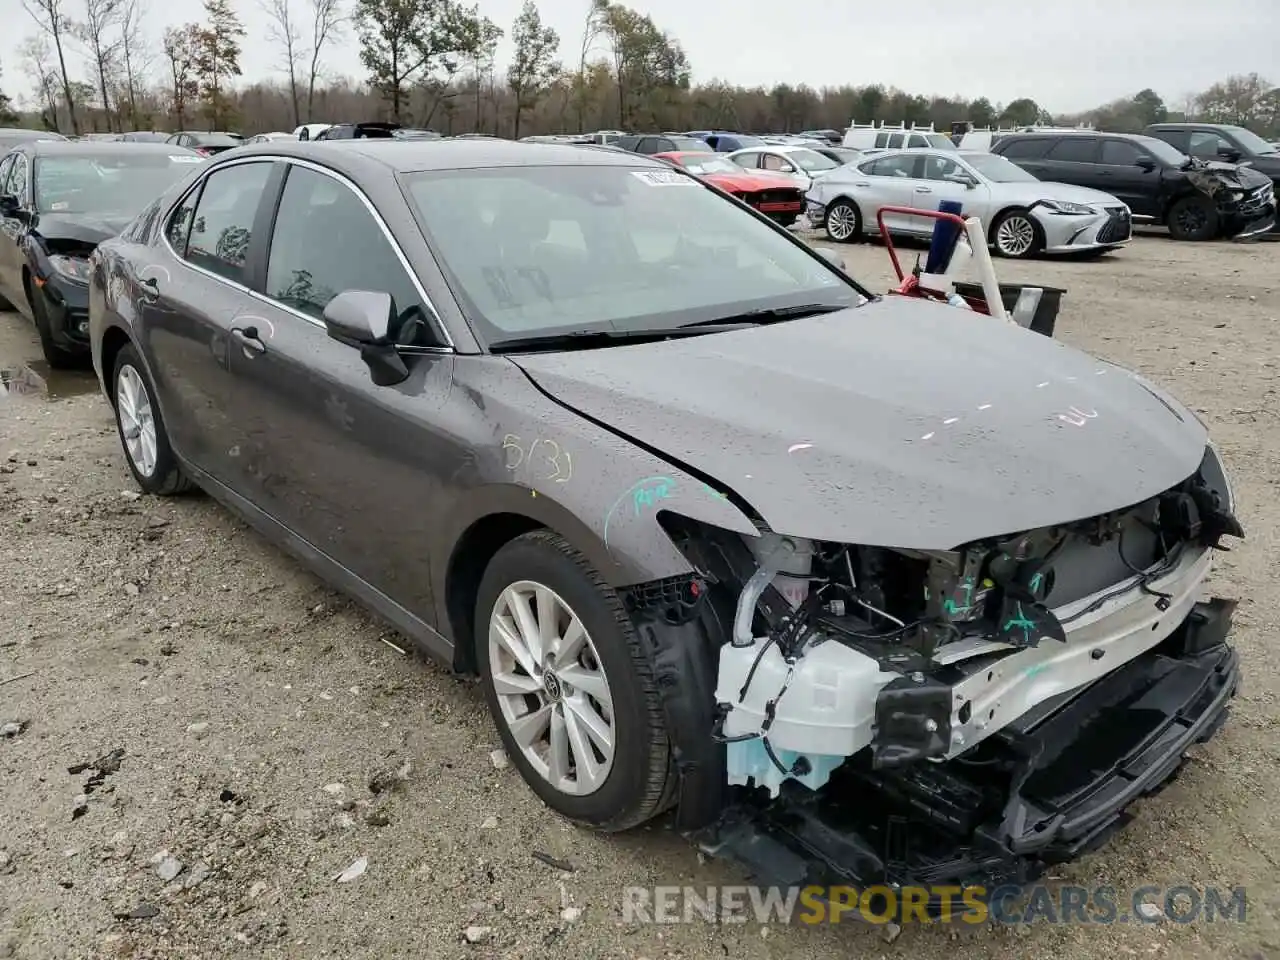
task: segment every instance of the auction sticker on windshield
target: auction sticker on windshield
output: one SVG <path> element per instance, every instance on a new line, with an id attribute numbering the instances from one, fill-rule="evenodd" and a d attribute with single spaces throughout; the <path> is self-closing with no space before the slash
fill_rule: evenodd
<path id="1" fill-rule="evenodd" d="M 698 184 L 691 178 L 682 174 L 671 171 L 662 171 L 633 171 L 632 175 L 648 185 L 653 186 L 697 186 Z"/>
<path id="2" fill-rule="evenodd" d="M 192 155 L 169 155 L 170 162 L 181 163 L 197 163 L 202 162 L 204 158 Z"/>

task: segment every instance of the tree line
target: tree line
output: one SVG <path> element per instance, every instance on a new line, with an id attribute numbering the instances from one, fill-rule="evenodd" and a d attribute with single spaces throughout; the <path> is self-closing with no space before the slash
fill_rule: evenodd
<path id="1" fill-rule="evenodd" d="M 749 88 L 718 80 L 694 84 L 690 62 L 679 41 L 638 10 L 607 0 L 588 0 L 580 38 L 569 46 L 543 21 L 534 0 L 527 0 L 512 25 L 500 25 L 456 0 L 258 0 L 269 20 L 269 40 L 278 57 L 275 76 L 244 83 L 240 63 L 245 27 L 231 0 L 205 0 L 203 21 L 167 27 L 157 44 L 142 30 L 149 0 L 21 0 L 35 28 L 18 53 L 36 91 L 24 117 L 0 88 L 0 125 L 22 122 L 73 134 L 144 129 L 235 129 L 247 134 L 293 128 L 303 123 L 385 119 L 453 134 L 471 131 L 506 136 L 610 129 L 639 130 L 725 129 L 760 133 L 846 127 L 852 120 L 933 124 L 942 131 L 965 119 L 979 128 L 1053 122 L 1129 132 L 1172 118 L 1244 124 L 1264 136 L 1280 137 L 1280 90 L 1255 73 L 1232 76 L 1171 106 L 1150 88 L 1077 115 L 1053 115 L 1025 96 L 1008 101 L 920 95 L 878 84 L 815 89 L 802 83 Z M 336 77 L 326 63 L 335 46 L 357 42 L 364 78 Z M 513 52 L 509 63 L 497 64 L 497 47 L 509 29 Z"/>

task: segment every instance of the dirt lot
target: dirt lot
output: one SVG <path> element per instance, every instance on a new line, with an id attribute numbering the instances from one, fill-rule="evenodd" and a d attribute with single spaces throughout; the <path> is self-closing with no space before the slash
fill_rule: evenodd
<path id="1" fill-rule="evenodd" d="M 0 406 L 0 721 L 23 725 L 21 734 L 0 739 L 0 957 L 540 957 L 894 957 L 1085 957 L 1280 957 L 1280 680 L 1274 646 L 1280 625 L 1280 284 L 1280 246 L 1181 245 L 1153 236 L 1101 261 L 1002 265 L 1003 277 L 1066 287 L 1059 336 L 1166 383 L 1209 421 L 1233 475 L 1249 540 L 1218 563 L 1220 590 L 1241 600 L 1236 638 L 1247 668 L 1245 689 L 1228 726 L 1164 793 L 1141 804 L 1138 819 L 1105 849 L 1055 876 L 1077 884 L 1248 886 L 1247 923 L 906 929 L 892 944 L 874 928 L 692 924 L 649 926 L 621 922 L 624 885 L 740 883 L 734 868 L 703 859 L 661 825 L 624 837 L 604 838 L 569 827 L 544 811 L 510 768 L 497 769 L 489 754 L 498 744 L 477 689 L 388 645 L 404 642 L 319 583 L 207 499 L 141 500 L 133 491 L 106 405 L 89 376 L 47 376 L 28 328 L 13 314 L 0 315 L 0 367 L 17 374 Z M 851 269 L 878 290 L 891 279 L 882 249 L 840 247 Z M 374 793 L 370 777 L 408 763 L 407 778 Z M 368 871 L 349 884 L 333 878 L 361 857 Z M 155 909 L 150 919 L 114 919 L 144 904 Z M 534 851 L 570 862 L 568 872 L 535 859 Z M 467 926 L 489 928 L 474 945 L 462 937 Z M 117 749 L 124 757 L 81 770 Z"/>

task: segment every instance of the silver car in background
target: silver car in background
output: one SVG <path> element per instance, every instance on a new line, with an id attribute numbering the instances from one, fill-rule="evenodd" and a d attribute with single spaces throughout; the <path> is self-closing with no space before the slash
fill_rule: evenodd
<path id="1" fill-rule="evenodd" d="M 849 242 L 879 231 L 876 214 L 882 207 L 905 207 L 937 210 L 942 201 L 959 201 L 964 216 L 979 218 L 996 252 L 1005 257 L 1022 258 L 1036 255 L 1108 250 L 1126 244 L 1131 238 L 1131 210 L 1114 196 L 1091 188 L 1041 181 L 1005 158 L 984 152 L 914 149 L 879 152 L 859 163 L 844 166 L 813 182 L 806 196 L 806 213 L 812 225 L 823 228 L 832 241 Z M 926 217 L 891 213 L 883 217 L 892 234 L 930 236 L 936 221 Z"/>

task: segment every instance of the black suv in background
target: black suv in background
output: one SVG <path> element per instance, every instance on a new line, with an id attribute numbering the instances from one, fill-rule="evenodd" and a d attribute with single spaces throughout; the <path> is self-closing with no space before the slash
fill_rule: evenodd
<path id="1" fill-rule="evenodd" d="M 1149 126 L 1144 130 L 1145 134 L 1165 141 L 1185 154 L 1207 160 L 1219 160 L 1231 163 L 1245 163 L 1271 178 L 1276 187 L 1280 190 L 1280 151 L 1274 143 L 1269 142 L 1246 128 L 1234 125 L 1201 123 L 1164 123 Z"/>
<path id="2" fill-rule="evenodd" d="M 991 147 L 991 152 L 1005 157 L 1042 180 L 1095 188 L 1114 195 L 1129 206 L 1134 219 L 1167 225 L 1172 236 L 1180 240 L 1210 240 L 1222 235 L 1243 240 L 1269 231 L 1276 222 L 1275 192 L 1270 178 L 1249 167 L 1191 158 L 1163 140 L 1148 136 L 1084 131 L 1022 132 L 1005 135 Z"/>

